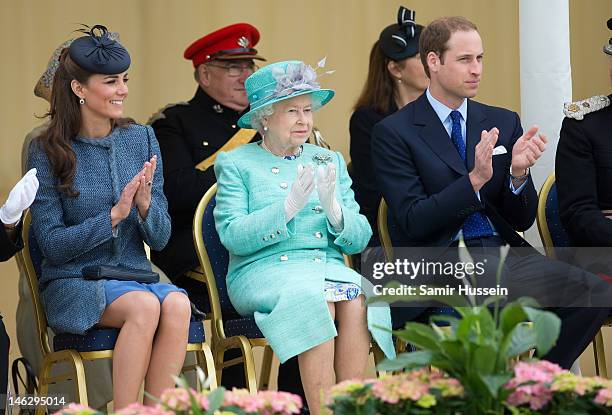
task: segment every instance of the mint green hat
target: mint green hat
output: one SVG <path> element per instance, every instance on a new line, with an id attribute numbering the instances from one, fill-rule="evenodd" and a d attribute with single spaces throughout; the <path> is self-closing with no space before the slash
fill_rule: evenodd
<path id="1" fill-rule="evenodd" d="M 331 100 L 335 93 L 332 89 L 322 89 L 316 81 L 317 73 L 312 67 L 300 61 L 283 61 L 268 65 L 258 70 L 248 77 L 245 82 L 246 93 L 250 104 L 250 111 L 243 115 L 238 121 L 238 125 L 243 128 L 252 128 L 251 117 L 255 111 L 280 101 L 307 94 L 313 94 L 313 110 L 320 108 Z"/>

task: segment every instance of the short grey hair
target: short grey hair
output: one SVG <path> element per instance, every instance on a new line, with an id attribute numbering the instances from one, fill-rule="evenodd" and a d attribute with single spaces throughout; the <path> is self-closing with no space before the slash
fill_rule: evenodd
<path id="1" fill-rule="evenodd" d="M 268 105 L 253 111 L 250 117 L 250 121 L 252 128 L 256 129 L 259 133 L 262 137 L 264 134 L 263 122 L 264 118 L 271 116 L 274 112 L 274 105 Z"/>
<path id="2" fill-rule="evenodd" d="M 253 129 L 256 129 L 262 137 L 264 134 L 263 122 L 264 118 L 269 117 L 273 114 L 275 109 L 276 103 L 271 105 L 267 105 L 263 107 L 253 111 L 250 117 L 250 123 Z M 318 110 L 322 106 L 320 98 L 313 94 L 310 94 L 311 100 L 311 105 L 312 111 Z"/>

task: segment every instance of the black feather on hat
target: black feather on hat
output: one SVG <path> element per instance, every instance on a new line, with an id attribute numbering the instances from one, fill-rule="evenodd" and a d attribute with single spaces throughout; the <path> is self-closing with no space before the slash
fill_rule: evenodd
<path id="1" fill-rule="evenodd" d="M 398 61 L 414 56 L 418 53 L 419 35 L 424 27 L 415 23 L 415 12 L 404 7 L 400 6 L 398 11 L 397 24 L 393 24 L 385 28 L 381 33 L 379 39 L 379 45 L 384 55 L 390 59 Z"/>
<path id="2" fill-rule="evenodd" d="M 96 74 L 114 75 L 125 71 L 129 68 L 131 61 L 128 51 L 116 40 L 112 39 L 106 27 L 102 25 L 95 25 L 88 31 L 83 30 L 86 35 L 73 41 L 69 48 L 70 57 L 82 68 L 87 71 Z"/>

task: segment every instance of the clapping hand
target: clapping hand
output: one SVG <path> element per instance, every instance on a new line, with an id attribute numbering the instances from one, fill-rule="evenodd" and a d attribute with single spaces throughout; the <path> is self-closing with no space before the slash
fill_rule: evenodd
<path id="1" fill-rule="evenodd" d="M 140 177 L 140 183 L 134 198 L 134 202 L 138 209 L 141 218 L 146 219 L 151 201 L 151 191 L 155 172 L 157 163 L 157 157 L 155 154 L 150 160 L 144 163 L 143 171 Z"/>
<path id="2" fill-rule="evenodd" d="M 342 211 L 339 204 L 336 199 L 335 195 L 336 177 L 336 166 L 332 163 L 328 163 L 325 169 L 321 166 L 318 167 L 316 185 L 319 199 L 330 223 L 335 228 L 342 228 Z"/>
<path id="3" fill-rule="evenodd" d="M 311 193 L 314 189 L 315 186 L 314 181 L 314 170 L 311 164 L 305 167 L 300 163 L 297 168 L 297 174 L 296 178 L 292 184 L 290 191 L 285 200 L 285 212 L 287 221 L 291 220 L 307 203 Z"/>
<path id="4" fill-rule="evenodd" d="M 492 160 L 493 150 L 498 139 L 499 131 L 497 128 L 493 128 L 489 131 L 483 130 L 481 133 L 481 138 L 475 149 L 475 157 L 474 168 L 469 174 L 470 181 L 475 191 L 478 191 L 492 178 L 493 174 Z"/>
<path id="5" fill-rule="evenodd" d="M 34 201 L 39 185 L 38 180 L 36 176 L 37 170 L 34 168 L 27 172 L 13 188 L 10 192 L 6 202 L 0 209 L 0 220 L 4 224 L 10 226 L 18 223 L 21 218 L 22 214 Z"/>
<path id="6" fill-rule="evenodd" d="M 547 142 L 547 137 L 543 134 L 537 134 L 539 127 L 534 125 L 516 141 L 513 147 L 512 154 L 512 175 L 517 176 L 522 176 L 526 174 L 527 169 L 533 166 L 545 150 Z"/>

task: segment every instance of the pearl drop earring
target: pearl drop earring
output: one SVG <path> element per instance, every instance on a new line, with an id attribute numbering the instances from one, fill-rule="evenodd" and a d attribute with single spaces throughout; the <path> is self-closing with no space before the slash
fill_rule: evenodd
<path id="1" fill-rule="evenodd" d="M 84 98 L 80 98 L 79 100 L 79 104 L 82 105 L 86 104 L 85 103 L 85 102 Z"/>

